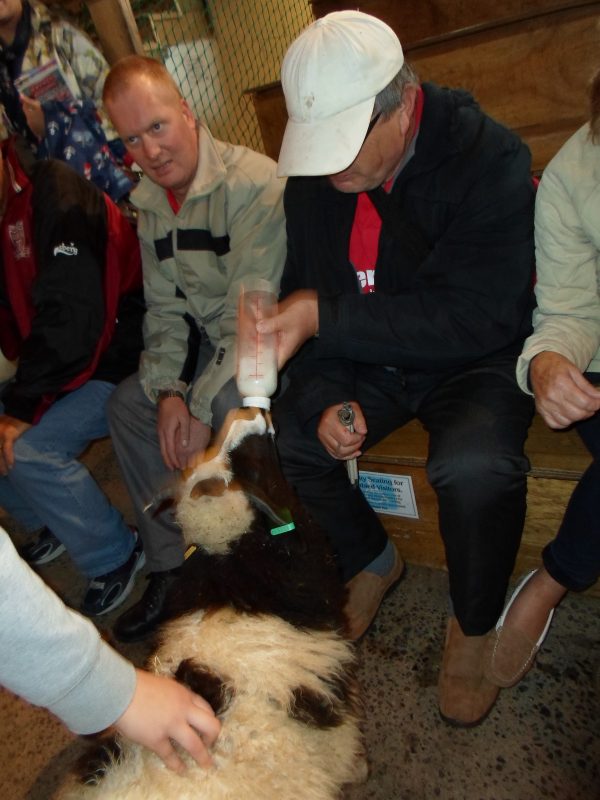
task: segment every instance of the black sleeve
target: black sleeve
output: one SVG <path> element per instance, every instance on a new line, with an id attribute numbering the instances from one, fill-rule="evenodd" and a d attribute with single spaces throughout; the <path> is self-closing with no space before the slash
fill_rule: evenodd
<path id="1" fill-rule="evenodd" d="M 30 334 L 23 345 L 15 380 L 8 388 L 3 398 L 6 413 L 26 421 L 33 419 L 37 405 L 43 395 L 58 393 L 91 362 L 103 328 L 104 316 L 104 275 L 107 228 L 104 199 L 99 190 L 62 162 L 46 161 L 35 165 L 32 180 L 34 187 L 32 206 L 34 243 L 37 273 L 32 289 L 34 313 Z"/>
<path id="2" fill-rule="evenodd" d="M 441 237 L 434 242 L 430 253 L 420 265 L 410 286 L 393 294 L 384 290 L 365 296 L 349 294 L 319 299 L 320 357 L 351 357 L 359 361 L 429 371 L 452 370 L 512 347 L 519 349 L 530 328 L 533 297 L 534 263 L 533 223 L 534 191 L 529 172 L 529 153 L 522 147 L 507 151 L 490 160 L 487 170 L 480 172 L 463 200 L 453 213 L 451 221 Z"/>
<path id="3" fill-rule="evenodd" d="M 286 367 L 290 385 L 289 393 L 293 400 L 296 413 L 302 424 L 306 424 L 310 419 L 335 404 L 355 399 L 355 369 L 353 358 L 340 358 L 333 356 L 326 359 L 320 359 L 320 340 L 312 338 L 307 341 Z M 287 255 L 282 277 L 280 295 L 282 299 L 299 289 L 312 288 L 319 289 L 303 258 L 297 254 L 295 244 L 299 228 L 297 221 L 304 218 L 303 206 L 307 196 L 310 204 L 310 188 L 323 182 L 310 178 L 288 180 L 284 194 L 284 207 L 287 220 L 292 219 L 296 224 L 287 223 Z M 337 284 L 334 279 L 333 285 L 328 288 L 330 292 L 357 291 L 355 283 Z M 326 276 L 320 275 L 321 285 Z"/>
<path id="4" fill-rule="evenodd" d="M 392 194 L 399 192 L 405 201 L 398 204 L 398 212 L 415 223 L 428 244 L 418 252 L 383 219 L 376 278 L 378 291 L 368 295 L 359 294 L 346 256 L 353 210 L 348 208 L 348 195 L 330 192 L 325 185 L 291 177 L 286 185 L 285 206 L 288 229 L 288 256 L 281 288 L 286 295 L 298 288 L 317 288 L 319 296 L 319 339 L 304 346 L 290 365 L 296 410 L 305 419 L 310 407 L 342 401 L 341 390 L 351 398 L 353 362 L 390 366 L 408 370 L 443 373 L 462 368 L 494 353 L 519 351 L 531 325 L 534 258 L 533 227 L 534 192 L 530 174 L 530 156 L 525 146 L 487 118 L 481 138 L 474 138 L 478 150 L 464 148 L 448 155 L 435 169 L 427 168 L 431 147 L 419 163 L 416 156 L 399 177 Z"/>

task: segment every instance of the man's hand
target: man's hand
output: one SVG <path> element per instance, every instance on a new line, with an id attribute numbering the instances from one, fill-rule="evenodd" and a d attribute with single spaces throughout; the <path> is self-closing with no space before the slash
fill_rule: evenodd
<path id="1" fill-rule="evenodd" d="M 169 470 L 182 469 L 186 466 L 179 460 L 179 449 L 188 447 L 189 443 L 191 416 L 188 408 L 184 400 L 178 397 L 166 397 L 158 400 L 157 430 L 161 453 L 164 462 Z"/>
<path id="2" fill-rule="evenodd" d="M 174 749 L 173 742 L 178 742 L 202 768 L 211 766 L 212 760 L 207 748 L 214 744 L 220 731 L 220 724 L 209 705 L 205 700 L 171 678 L 159 676 L 136 668 L 137 685 L 131 703 L 114 725 L 125 736 L 151 749 L 162 759 L 167 767 L 177 772 L 185 771 L 185 765 Z"/>
<path id="3" fill-rule="evenodd" d="M 212 432 L 211 427 L 192 416 L 184 400 L 178 397 L 163 397 L 158 402 L 158 411 L 157 428 L 162 458 L 169 470 L 183 469 L 196 462 L 207 446 Z"/>
<path id="4" fill-rule="evenodd" d="M 538 412 L 543 418 L 548 426 L 555 429 L 564 428 L 573 423 L 590 417 L 600 409 L 600 390 L 587 381 L 578 368 L 567 358 L 555 352 L 545 351 L 535 356 L 530 363 L 529 374 Z"/>
<path id="5" fill-rule="evenodd" d="M 196 418 L 190 415 L 190 421 L 188 443 L 186 446 L 181 445 L 177 447 L 177 457 L 182 469 L 187 468 L 194 468 L 199 462 L 209 443 L 212 432 L 211 426 L 207 425 Z"/>
<path id="6" fill-rule="evenodd" d="M 351 433 L 340 421 L 337 413 L 342 407 L 342 403 L 329 407 L 322 413 L 317 431 L 318 438 L 329 455 L 338 460 L 347 460 L 358 457 L 361 453 L 360 449 L 365 439 L 367 432 L 366 422 L 359 404 L 354 401 L 350 403 L 354 411 L 355 415 L 353 424 L 355 432 Z"/>
<path id="7" fill-rule="evenodd" d="M 318 308 L 318 297 L 315 290 L 298 290 L 290 295 L 278 305 L 278 313 L 273 317 L 261 320 L 257 324 L 258 333 L 269 334 L 276 333 L 278 365 L 279 369 L 295 354 L 302 344 L 317 333 L 319 325 Z"/>
<path id="8" fill-rule="evenodd" d="M 14 443 L 31 425 L 23 421 L 8 415 L 0 415 L 0 474 L 6 476 L 14 464 Z"/>
<path id="9" fill-rule="evenodd" d="M 32 99 L 22 93 L 20 96 L 21 103 L 29 128 L 39 140 L 43 139 L 45 135 L 45 116 L 40 101 Z"/>

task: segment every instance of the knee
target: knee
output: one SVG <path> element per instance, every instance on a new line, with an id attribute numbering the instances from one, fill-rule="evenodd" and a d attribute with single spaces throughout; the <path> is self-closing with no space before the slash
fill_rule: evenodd
<path id="1" fill-rule="evenodd" d="M 428 479 L 433 488 L 439 491 L 471 494 L 475 492 L 482 497 L 488 497 L 517 488 L 524 488 L 529 464 L 524 454 L 512 453 L 479 446 L 454 448 L 450 451 L 441 451 L 430 458 L 427 467 Z"/>
<path id="2" fill-rule="evenodd" d="M 72 459 L 73 455 L 60 447 L 60 443 L 49 439 L 30 439 L 25 433 L 14 442 L 13 450 L 14 454 L 14 463 L 9 472 L 8 477 L 19 481 L 27 478 L 31 474 L 38 472 L 40 468 L 45 469 L 61 467 Z"/>
<path id="3" fill-rule="evenodd" d="M 8 477 L 14 476 L 18 475 L 21 470 L 26 469 L 28 464 L 37 461 L 40 456 L 40 449 L 32 443 L 27 441 L 27 437 L 23 435 L 13 443 L 13 448 L 14 462 L 12 467 L 8 473 Z"/>
<path id="4" fill-rule="evenodd" d="M 130 376 L 118 384 L 107 400 L 106 409 L 107 417 L 110 425 L 117 423 L 126 416 L 129 411 L 139 402 L 139 396 L 142 392 L 141 386 L 137 374 Z"/>

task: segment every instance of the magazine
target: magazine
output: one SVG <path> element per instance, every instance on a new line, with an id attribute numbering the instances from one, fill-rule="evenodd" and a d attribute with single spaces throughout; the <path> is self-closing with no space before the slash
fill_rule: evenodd
<path id="1" fill-rule="evenodd" d="M 58 61 L 54 58 L 48 62 L 25 72 L 14 81 L 17 90 L 31 98 L 44 102 L 55 100 L 65 102 L 73 102 L 74 100 Z"/>

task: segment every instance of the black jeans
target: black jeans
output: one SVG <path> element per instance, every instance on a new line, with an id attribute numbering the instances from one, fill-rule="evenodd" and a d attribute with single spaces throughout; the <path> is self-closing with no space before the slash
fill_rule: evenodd
<path id="1" fill-rule="evenodd" d="M 429 433 L 428 478 L 439 499 L 439 528 L 445 545 L 452 604 L 462 628 L 467 635 L 479 635 L 488 631 L 499 618 L 522 534 L 526 505 L 526 474 L 530 466 L 522 450 L 534 410 L 533 399 L 520 390 L 515 379 L 515 357 L 496 357 L 446 378 L 420 373 L 407 374 L 380 366 L 356 365 L 356 396 L 345 398 L 360 403 L 369 428 L 364 450 L 416 416 Z M 381 553 L 388 538 L 378 518 L 361 493 L 349 484 L 344 463 L 330 458 L 316 437 L 319 414 L 303 427 L 294 413 L 293 382 L 274 406 L 274 415 L 278 430 L 278 446 L 284 472 L 312 516 L 326 531 L 338 556 L 343 579 L 347 581 Z"/>
<path id="2" fill-rule="evenodd" d="M 576 429 L 593 456 L 593 461 L 580 480 L 572 495 L 556 538 L 547 545 L 543 552 L 544 565 L 553 578 L 570 590 L 584 590 L 593 585 L 600 575 L 600 411 L 589 419 L 576 424 Z M 600 375 L 596 374 L 587 376 L 596 385 L 600 384 Z"/>

